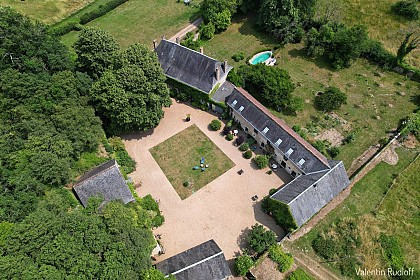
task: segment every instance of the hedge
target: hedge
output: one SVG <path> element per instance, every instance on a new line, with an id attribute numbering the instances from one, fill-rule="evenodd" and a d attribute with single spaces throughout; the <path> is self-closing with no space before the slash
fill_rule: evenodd
<path id="1" fill-rule="evenodd" d="M 141 199 L 141 203 L 140 203 L 143 209 L 144 209 L 155 212 L 155 214 L 156 214 L 152 220 L 152 225 L 155 227 L 157 227 L 163 224 L 164 220 L 165 220 L 163 214 L 162 216 L 158 204 L 153 197 L 149 194 L 147 195 Z"/>
<path id="2" fill-rule="evenodd" d="M 278 264 L 278 270 L 283 273 L 289 270 L 293 264 L 294 262 L 292 255 L 289 253 L 284 253 L 279 245 L 274 245 L 269 248 L 269 256 L 271 260 Z"/>
<path id="3" fill-rule="evenodd" d="M 92 11 L 88 12 L 84 14 L 80 17 L 80 22 L 81 24 L 85 24 L 91 21 L 104 15 L 110 11 L 114 9 L 120 5 L 128 1 L 129 0 L 110 0 L 110 1 L 105 4 L 106 5 L 101 5 L 96 9 Z"/>
<path id="4" fill-rule="evenodd" d="M 261 206 L 263 211 L 267 213 L 270 213 L 277 224 L 283 227 L 288 231 L 290 232 L 298 228 L 298 226 L 295 221 L 290 209 L 290 207 L 286 204 L 274 199 L 269 198 L 271 197 L 266 196 L 263 200 Z"/>

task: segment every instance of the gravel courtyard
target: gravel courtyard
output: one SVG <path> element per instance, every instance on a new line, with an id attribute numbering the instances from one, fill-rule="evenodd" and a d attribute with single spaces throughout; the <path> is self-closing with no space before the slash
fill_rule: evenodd
<path id="1" fill-rule="evenodd" d="M 161 234 L 161 241 L 166 251 L 158 260 L 163 260 L 213 238 L 224 252 L 227 259 L 231 259 L 240 251 L 242 243 L 241 234 L 257 222 L 263 224 L 280 235 L 284 234 L 282 229 L 276 225 L 273 220 L 261 211 L 260 206 L 261 199 L 266 195 L 270 189 L 287 183 L 290 178 L 283 169 L 276 172 L 281 175 L 271 174 L 265 174 L 268 169 L 262 170 L 257 170 L 250 160 L 243 158 L 241 152 L 230 142 L 226 141 L 220 132 L 210 131 L 208 125 L 216 116 L 175 101 L 170 108 L 165 108 L 165 116 L 157 128 L 150 132 L 131 134 L 123 137 L 127 152 L 137 161 L 137 170 L 130 175 L 136 184 L 141 182 L 141 187 L 136 190 L 141 197 L 149 193 L 156 199 L 160 201 L 160 207 L 165 217 L 165 223 L 160 227 L 154 230 L 154 234 Z M 193 124 L 194 124 L 204 133 L 234 162 L 235 166 L 186 199 L 182 201 L 148 150 L 164 141 Z M 191 114 L 191 122 L 184 122 L 186 114 Z M 244 174 L 238 175 L 237 170 L 244 169 Z M 255 202 L 251 199 L 255 194 L 259 199 Z"/>

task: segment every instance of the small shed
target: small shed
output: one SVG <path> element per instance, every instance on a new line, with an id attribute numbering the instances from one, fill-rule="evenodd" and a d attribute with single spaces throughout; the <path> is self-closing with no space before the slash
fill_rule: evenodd
<path id="1" fill-rule="evenodd" d="M 100 165 L 84 174 L 76 183 L 73 188 L 76 196 L 84 207 L 87 206 L 89 198 L 95 196 L 103 197 L 103 204 L 113 200 L 120 200 L 125 204 L 135 200 L 123 176 L 120 171 L 117 163 L 115 159 L 113 159 L 101 165 Z"/>

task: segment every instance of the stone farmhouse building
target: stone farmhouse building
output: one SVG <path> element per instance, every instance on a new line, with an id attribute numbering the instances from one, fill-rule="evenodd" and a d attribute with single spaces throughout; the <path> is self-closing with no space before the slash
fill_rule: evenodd
<path id="1" fill-rule="evenodd" d="M 282 213 L 290 213 L 293 219 L 291 228 L 296 228 L 301 226 L 337 195 L 349 185 L 349 180 L 342 161 L 329 160 L 293 130 L 282 120 L 276 117 L 266 108 L 246 91 L 242 88 L 238 88 L 226 80 L 227 74 L 231 69 L 226 62 L 221 63 L 199 52 L 194 51 L 175 43 L 163 40 L 155 49 L 160 63 L 165 73 L 169 78 L 174 79 L 210 95 L 211 99 L 217 103 L 224 103 L 232 118 L 238 122 L 244 131 L 254 138 L 260 147 L 294 178 L 290 183 L 279 187 L 278 191 L 269 197 L 274 200 L 285 209 Z M 212 104 L 211 109 L 217 109 Z"/>
<path id="2" fill-rule="evenodd" d="M 88 201 L 90 197 L 98 196 L 103 198 L 102 206 L 106 204 L 107 202 L 115 200 L 120 200 L 125 204 L 126 204 L 135 200 L 123 176 L 120 171 L 117 163 L 115 159 L 113 159 L 100 165 L 84 174 L 76 183 L 73 188 L 74 193 L 84 207 L 88 206 Z"/>
<path id="3" fill-rule="evenodd" d="M 213 239 L 187 250 L 156 264 L 156 268 L 160 270 L 167 277 L 171 274 L 176 277 L 177 280 L 189 280 L 193 279 L 208 280 L 223 280 L 231 278 L 231 272 L 222 250 L 219 247 Z"/>

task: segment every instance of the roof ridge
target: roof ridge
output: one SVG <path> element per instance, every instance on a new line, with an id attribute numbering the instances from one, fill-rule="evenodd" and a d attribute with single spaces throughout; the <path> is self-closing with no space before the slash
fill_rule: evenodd
<path id="1" fill-rule="evenodd" d="M 109 160 L 115 162 L 109 167 L 87 178 L 76 183 L 73 187 L 74 188 L 78 187 L 82 183 L 97 177 L 99 175 L 107 171 L 116 166 L 117 163 L 115 159 Z M 103 165 L 107 164 L 109 161 L 100 165 L 89 171 L 87 172 L 89 172 L 97 168 L 98 168 Z M 120 168 L 117 168 L 118 172 L 122 175 L 122 174 L 119 169 Z"/>
<path id="2" fill-rule="evenodd" d="M 311 186 L 317 183 L 331 172 L 338 166 L 344 162 L 340 161 L 340 163 L 334 166 L 323 175 L 317 180 L 313 183 L 312 182 Z M 300 196 L 304 193 L 310 188 L 308 187 L 299 194 L 288 203 L 287 203 L 288 205 L 292 203 L 294 201 Z"/>
<path id="3" fill-rule="evenodd" d="M 248 92 L 244 88 L 234 86 L 242 95 L 252 103 L 260 110 L 276 123 L 287 133 L 308 150 L 312 154 L 326 166 L 331 169 L 330 163 L 329 165 L 327 158 L 323 155 L 297 133 L 290 128 L 283 120 L 275 116 L 264 106 L 257 100 Z"/>
<path id="4" fill-rule="evenodd" d="M 170 41 L 166 39 L 162 39 L 161 41 L 165 41 L 174 45 L 175 45 L 179 46 L 188 50 L 196 53 L 203 56 L 208 58 L 216 62 L 222 63 L 221 61 L 217 60 L 216 59 L 206 55 L 205 54 L 189 48 L 184 46 L 180 44 L 178 44 L 175 42 Z"/>
<path id="5" fill-rule="evenodd" d="M 218 256 L 224 253 L 221 251 L 206 258 L 194 263 L 183 268 L 171 273 L 170 274 L 174 275 L 189 269 L 195 266 L 205 262 Z M 164 277 L 166 278 L 170 276 L 168 275 Z"/>

